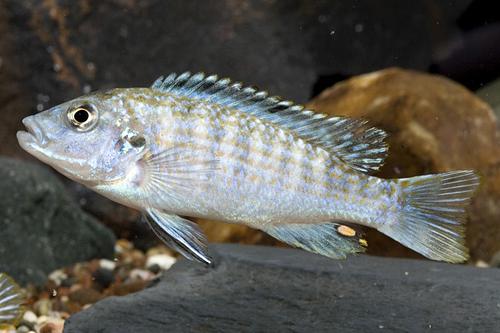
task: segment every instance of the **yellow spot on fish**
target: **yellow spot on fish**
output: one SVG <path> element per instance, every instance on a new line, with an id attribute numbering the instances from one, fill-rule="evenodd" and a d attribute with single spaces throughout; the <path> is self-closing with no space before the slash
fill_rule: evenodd
<path id="1" fill-rule="evenodd" d="M 356 231 L 353 229 L 345 225 L 340 225 L 337 229 L 338 232 L 342 235 L 348 237 L 353 237 L 356 235 Z"/>
<path id="2" fill-rule="evenodd" d="M 364 247 L 367 247 L 368 245 L 368 244 L 367 240 L 363 239 L 359 239 L 359 244 Z"/>

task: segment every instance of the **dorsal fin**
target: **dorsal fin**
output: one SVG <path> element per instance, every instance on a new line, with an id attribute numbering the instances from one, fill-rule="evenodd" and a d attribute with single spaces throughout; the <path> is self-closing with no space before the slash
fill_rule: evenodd
<path id="1" fill-rule="evenodd" d="M 283 100 L 276 96 L 268 96 L 267 92 L 258 90 L 252 87 L 245 87 L 239 82 L 233 83 L 227 78 L 220 79 L 215 75 L 206 76 L 202 73 L 191 74 L 189 71 L 179 75 L 173 73 L 167 76 L 158 78 L 150 88 L 210 102 L 229 107 L 255 116 L 293 131 L 297 135 L 307 142 L 319 146 L 335 156 L 356 170 L 367 173 L 378 170 L 383 164 L 387 151 L 387 146 L 384 140 L 387 135 L 384 131 L 369 126 L 366 121 L 334 116 L 316 113 L 290 101 Z"/>

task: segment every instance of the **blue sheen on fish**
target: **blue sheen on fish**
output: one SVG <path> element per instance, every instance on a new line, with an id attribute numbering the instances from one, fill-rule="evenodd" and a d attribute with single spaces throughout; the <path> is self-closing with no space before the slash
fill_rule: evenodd
<path id="1" fill-rule="evenodd" d="M 142 211 L 147 222 L 158 237 L 190 259 L 211 264 L 205 237 L 196 224 L 179 216 L 199 217 L 243 224 L 259 229 L 288 244 L 332 258 L 345 258 L 346 254 L 364 251 L 367 244 L 355 225 L 362 225 L 377 229 L 408 247 L 431 259 L 452 262 L 467 261 L 468 253 L 464 239 L 465 209 L 479 183 L 478 176 L 472 171 L 459 171 L 401 179 L 382 179 L 369 175 L 381 167 L 387 154 L 384 131 L 369 126 L 365 121 L 316 113 L 303 107 L 227 79 L 186 72 L 180 75 L 173 74 L 157 79 L 150 88 L 120 88 L 86 95 L 22 120 L 28 131 L 18 131 L 18 141 L 25 150 L 70 178 L 117 202 Z"/>

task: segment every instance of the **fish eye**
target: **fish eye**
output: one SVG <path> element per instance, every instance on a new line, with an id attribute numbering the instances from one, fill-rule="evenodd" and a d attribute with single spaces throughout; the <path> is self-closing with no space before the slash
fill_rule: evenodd
<path id="1" fill-rule="evenodd" d="M 97 122 L 98 118 L 98 114 L 96 109 L 93 106 L 85 104 L 87 105 L 82 105 L 74 107 L 69 109 L 67 113 L 67 117 L 69 122 L 72 127 L 79 131 L 85 131 L 89 130 L 94 127 Z"/>

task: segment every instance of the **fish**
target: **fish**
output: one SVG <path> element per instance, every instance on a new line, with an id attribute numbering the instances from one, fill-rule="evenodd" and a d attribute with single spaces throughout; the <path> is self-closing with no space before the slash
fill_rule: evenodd
<path id="1" fill-rule="evenodd" d="M 388 152 L 385 131 L 371 126 L 365 120 L 319 113 L 251 86 L 213 75 L 186 72 L 159 77 L 150 87 L 117 88 L 92 92 L 22 119 L 26 130 L 17 132 L 18 142 L 24 150 L 69 178 L 118 203 L 141 211 L 147 224 L 162 241 L 188 258 L 209 265 L 213 263 L 206 238 L 199 226 L 187 218 L 203 218 L 245 225 L 262 231 L 289 245 L 332 258 L 341 259 L 351 254 L 364 252 L 368 244 L 361 231 L 365 227 L 374 228 L 409 248 L 433 260 L 458 263 L 468 260 L 468 250 L 465 243 L 466 209 L 479 184 L 479 176 L 472 170 L 463 170 L 398 179 L 383 179 L 373 175 L 383 164 Z"/>
<path id="2" fill-rule="evenodd" d="M 25 300 L 25 296 L 18 284 L 8 275 L 5 273 L 0 273 L 0 329 L 2 325 L 9 324 L 15 325 L 20 321 L 25 311 L 24 304 Z"/>

